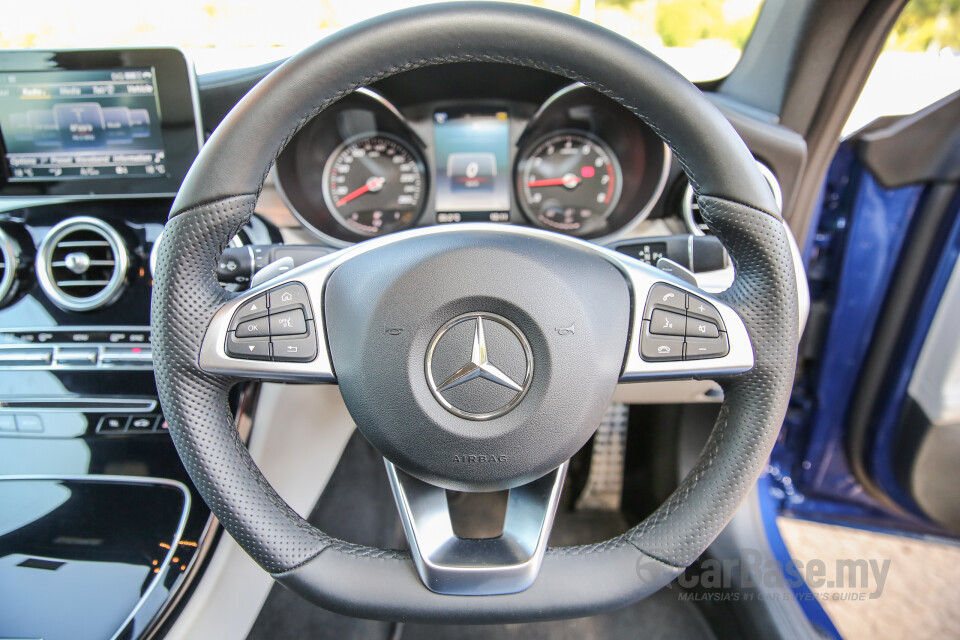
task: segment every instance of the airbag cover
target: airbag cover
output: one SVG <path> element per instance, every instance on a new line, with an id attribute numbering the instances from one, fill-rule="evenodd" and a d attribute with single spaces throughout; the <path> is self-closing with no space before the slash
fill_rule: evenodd
<path id="1" fill-rule="evenodd" d="M 323 304 L 329 349 L 343 398 L 363 435 L 389 460 L 420 479 L 449 489 L 478 491 L 506 489 L 540 477 L 574 455 L 595 431 L 614 391 L 624 360 L 630 313 L 630 293 L 624 275 L 598 252 L 563 237 L 535 237 L 492 229 L 440 234 L 418 234 L 357 254 L 335 270 L 326 285 Z M 482 332 L 484 376 L 476 372 L 478 323 Z M 441 392 L 436 389 L 457 376 L 460 369 L 467 380 Z M 427 373 L 435 382 L 431 391 Z"/>

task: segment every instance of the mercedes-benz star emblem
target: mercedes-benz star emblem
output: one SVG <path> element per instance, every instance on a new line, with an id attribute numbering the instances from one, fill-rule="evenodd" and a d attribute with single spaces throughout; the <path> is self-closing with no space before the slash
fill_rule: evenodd
<path id="1" fill-rule="evenodd" d="M 531 348 L 523 333 L 510 321 L 497 315 L 488 313 L 470 313 L 455 318 L 442 327 L 433 338 L 427 351 L 425 365 L 428 386 L 440 404 L 453 414 L 472 420 L 487 420 L 501 416 L 517 406 L 529 389 L 533 371 L 533 360 Z M 494 345 L 495 352 L 488 351 L 488 344 Z M 472 349 L 469 341 L 472 334 Z M 465 361 L 469 352 L 469 361 Z"/>

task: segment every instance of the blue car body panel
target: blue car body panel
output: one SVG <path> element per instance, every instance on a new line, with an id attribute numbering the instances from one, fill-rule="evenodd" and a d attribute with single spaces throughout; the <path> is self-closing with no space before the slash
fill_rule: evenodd
<path id="1" fill-rule="evenodd" d="M 801 370 L 781 437 L 772 455 L 769 470 L 769 495 L 783 512 L 805 518 L 909 535 L 949 535 L 922 515 L 899 482 L 893 467 L 894 436 L 916 362 L 960 249 L 960 216 L 951 216 L 950 227 L 939 234 L 942 243 L 929 253 L 927 286 L 915 292 L 913 322 L 896 353 L 883 402 L 870 422 L 868 468 L 877 485 L 898 504 L 894 509 L 867 491 L 852 471 L 846 449 L 847 427 L 850 408 L 895 271 L 929 187 L 922 185 L 885 189 L 860 161 L 852 144 L 844 143 L 835 158 L 823 187 L 819 217 L 803 251 L 811 292 L 812 325 L 821 319 L 821 335 L 808 365 Z"/>

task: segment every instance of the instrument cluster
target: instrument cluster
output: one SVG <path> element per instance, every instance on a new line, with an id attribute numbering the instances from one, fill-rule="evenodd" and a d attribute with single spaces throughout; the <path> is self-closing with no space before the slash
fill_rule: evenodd
<path id="1" fill-rule="evenodd" d="M 672 157 L 664 143 L 641 120 L 614 101 L 581 84 L 571 84 L 552 92 L 546 99 L 466 97 L 451 99 L 404 100 L 398 108 L 385 91 L 361 88 L 306 124 L 277 159 L 274 177 L 281 196 L 306 228 L 330 244 L 340 246 L 413 227 L 479 221 L 536 226 L 588 239 L 613 239 L 645 218 L 662 193 Z"/>

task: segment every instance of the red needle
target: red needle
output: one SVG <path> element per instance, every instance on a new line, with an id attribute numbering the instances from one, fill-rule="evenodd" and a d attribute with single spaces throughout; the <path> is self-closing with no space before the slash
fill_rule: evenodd
<path id="1" fill-rule="evenodd" d="M 339 207 L 372 190 L 378 190 L 386 180 L 383 178 L 370 179 L 366 184 L 365 184 L 352 192 L 344 196 L 334 204 Z"/>
<path id="2" fill-rule="evenodd" d="M 526 186 L 531 187 L 560 186 L 570 183 L 576 184 L 580 182 L 581 178 L 571 177 L 560 177 L 562 178 L 545 179 L 528 182 Z"/>

